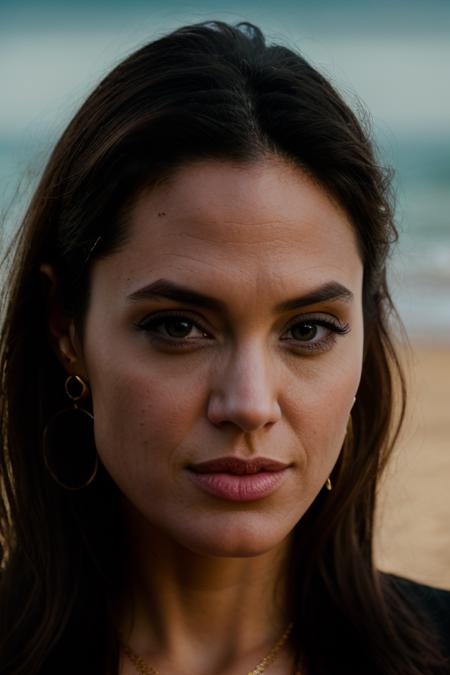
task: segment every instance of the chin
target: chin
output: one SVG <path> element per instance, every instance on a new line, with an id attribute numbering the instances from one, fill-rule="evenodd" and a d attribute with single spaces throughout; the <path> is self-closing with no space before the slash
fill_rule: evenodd
<path id="1" fill-rule="evenodd" d="M 214 557 L 235 558 L 256 557 L 275 550 L 285 544 L 290 532 L 282 531 L 271 531 L 271 528 L 251 527 L 253 526 L 235 523 L 224 527 L 218 527 L 210 532 L 198 530 L 194 533 L 184 532 L 183 541 L 178 542 L 184 547 L 199 555 Z M 189 534 L 193 535 L 191 537 L 185 536 Z"/>

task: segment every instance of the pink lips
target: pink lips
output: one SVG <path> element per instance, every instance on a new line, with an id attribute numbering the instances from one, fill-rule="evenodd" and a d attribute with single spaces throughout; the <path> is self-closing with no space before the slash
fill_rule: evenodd
<path id="1" fill-rule="evenodd" d="M 281 462 L 265 458 L 257 458 L 249 460 L 244 460 L 237 457 L 225 457 L 204 462 L 189 466 L 189 473 L 192 480 L 201 488 L 208 493 L 227 500 L 244 502 L 260 499 L 269 495 L 277 489 L 284 479 L 289 465 Z"/>

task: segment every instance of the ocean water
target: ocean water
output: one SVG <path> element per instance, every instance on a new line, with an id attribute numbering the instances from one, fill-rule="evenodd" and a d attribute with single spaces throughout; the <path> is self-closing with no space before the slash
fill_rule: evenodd
<path id="1" fill-rule="evenodd" d="M 395 172 L 394 186 L 397 194 L 396 219 L 400 236 L 392 257 L 390 279 L 393 296 L 406 329 L 412 338 L 450 343 L 450 136 L 445 139 L 433 137 L 429 138 L 403 137 L 379 142 L 381 161 L 392 166 Z M 52 144 L 47 140 L 38 138 L 31 145 L 29 140 L 0 140 L 0 207 L 1 239 L 3 247 L 18 226 L 50 153 Z"/>
<path id="2" fill-rule="evenodd" d="M 408 331 L 412 337 L 450 343 L 450 136 L 442 138 L 436 135 L 429 138 L 413 137 L 398 139 L 393 147 L 386 152 L 386 161 L 391 163 L 396 173 L 394 182 L 397 198 L 396 219 L 400 237 L 392 260 L 391 273 L 391 284 L 395 301 Z"/>

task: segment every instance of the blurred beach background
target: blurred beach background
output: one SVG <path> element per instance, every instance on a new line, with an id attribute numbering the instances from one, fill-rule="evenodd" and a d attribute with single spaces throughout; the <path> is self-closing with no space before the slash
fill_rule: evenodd
<path id="1" fill-rule="evenodd" d="M 394 297 L 410 338 L 410 348 L 402 341 L 402 351 L 408 370 L 409 407 L 406 425 L 380 495 L 376 547 L 379 567 L 425 582 L 450 588 L 450 2 L 446 0 L 380 0 L 361 3 L 354 0 L 199 0 L 146 0 L 110 1 L 0 0 L 0 208 L 3 245 L 14 232 L 53 145 L 76 109 L 102 76 L 137 47 L 185 23 L 219 19 L 231 22 L 248 21 L 258 24 L 270 38 L 299 50 L 334 83 L 355 110 L 368 109 L 381 162 L 394 167 L 400 240 L 392 260 L 391 280 Z"/>

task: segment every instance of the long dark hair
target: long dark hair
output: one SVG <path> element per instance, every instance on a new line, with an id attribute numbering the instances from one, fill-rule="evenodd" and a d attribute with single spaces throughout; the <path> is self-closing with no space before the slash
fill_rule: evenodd
<path id="1" fill-rule="evenodd" d="M 439 672 L 432 642 L 373 565 L 372 538 L 377 484 L 398 432 L 404 409 L 404 382 L 387 323 L 393 308 L 386 281 L 386 263 L 392 242 L 396 240 L 387 172 L 380 169 L 364 127 L 328 82 L 298 54 L 280 45 L 267 46 L 260 30 L 253 25 L 211 22 L 182 28 L 140 49 L 115 68 L 97 87 L 69 125 L 54 150 L 16 239 L 9 278 L 4 294 L 1 342 L 1 523 L 2 575 L 0 589 L 0 671 L 17 675 L 49 673 L 115 675 L 118 668 L 119 648 L 114 617 L 114 599 L 125 580 L 119 492 L 102 466 L 94 483 L 79 492 L 66 492 L 51 479 L 43 461 L 42 432 L 51 415 L 65 407 L 64 372 L 47 339 L 47 291 L 39 273 L 40 263 L 50 262 L 59 274 L 61 303 L 82 331 L 84 314 L 89 300 L 89 272 L 94 261 L 120 247 L 127 238 L 127 207 L 138 189 L 170 174 L 177 166 L 198 158 L 218 158 L 245 163 L 273 153 L 304 169 L 340 203 L 354 227 L 364 266 L 363 307 L 365 326 L 365 345 L 362 378 L 352 415 L 353 425 L 333 473 L 334 491 L 319 495 L 296 528 L 290 583 L 297 652 L 305 674 L 425 675 Z"/>

